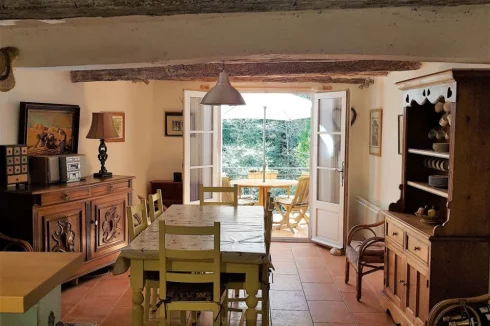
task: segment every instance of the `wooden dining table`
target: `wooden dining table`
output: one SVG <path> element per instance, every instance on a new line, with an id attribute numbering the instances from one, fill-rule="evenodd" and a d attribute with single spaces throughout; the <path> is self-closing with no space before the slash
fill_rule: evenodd
<path id="1" fill-rule="evenodd" d="M 297 180 L 272 179 L 265 179 L 265 182 L 261 179 L 238 179 L 230 181 L 230 185 L 237 185 L 239 189 L 237 193 L 241 194 L 241 188 L 259 188 L 258 206 L 263 206 L 265 201 L 266 193 L 272 188 L 286 188 L 288 197 L 290 194 L 290 187 L 297 184 Z"/>
<path id="2" fill-rule="evenodd" d="M 220 246 L 222 263 L 221 272 L 226 273 L 240 273 L 245 275 L 244 287 L 247 295 L 246 302 L 247 307 L 246 314 L 247 325 L 257 325 L 257 312 L 256 307 L 258 303 L 257 295 L 259 288 L 259 272 L 262 264 L 266 263 L 266 251 L 264 239 L 264 208 L 259 206 L 241 206 L 237 207 L 221 206 L 179 205 L 174 204 L 146 229 L 139 234 L 129 245 L 122 249 L 114 267 L 114 274 L 122 274 L 131 268 L 130 283 L 132 290 L 132 326 L 138 326 L 143 325 L 143 301 L 144 275 L 146 271 L 159 271 L 159 221 L 165 220 L 167 224 L 173 225 L 196 226 L 211 226 L 215 222 L 221 222 L 221 242 Z M 166 247 L 173 249 L 198 250 L 207 250 L 212 249 L 213 245 L 212 237 L 175 235 L 167 235 Z"/>

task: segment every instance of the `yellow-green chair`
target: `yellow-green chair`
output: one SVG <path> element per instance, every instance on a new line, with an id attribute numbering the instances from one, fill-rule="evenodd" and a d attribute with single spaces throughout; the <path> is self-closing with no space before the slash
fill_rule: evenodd
<path id="1" fill-rule="evenodd" d="M 161 189 L 157 189 L 157 192 L 154 194 L 149 194 L 148 197 L 148 201 L 149 215 L 151 223 L 152 223 L 167 210 L 167 207 L 163 205 L 163 199 Z"/>
<path id="2" fill-rule="evenodd" d="M 238 189 L 237 185 L 230 187 L 206 187 L 200 184 L 199 190 L 200 206 L 229 206 L 238 207 Z M 221 193 L 221 201 L 205 201 L 204 197 L 206 193 Z M 228 194 L 231 196 L 226 196 Z"/>
<path id="3" fill-rule="evenodd" d="M 130 241 L 132 241 L 144 230 L 148 227 L 148 210 L 147 212 L 148 205 L 146 200 L 142 198 L 139 204 L 131 206 L 127 206 L 128 232 Z M 146 275 L 145 280 L 144 310 L 144 317 L 145 323 L 149 321 L 150 306 L 152 310 L 156 311 L 156 307 L 159 285 L 158 275 Z"/>
<path id="4" fill-rule="evenodd" d="M 238 201 L 237 205 L 240 206 L 253 206 L 257 204 L 257 201 L 253 200 L 253 197 L 249 195 L 245 195 L 245 196 L 241 195 L 240 191 L 240 187 L 238 187 Z M 222 187 L 232 187 L 230 182 L 230 178 L 226 176 L 222 176 Z M 225 201 L 227 201 L 231 202 L 232 200 L 232 194 L 230 193 L 223 193 L 221 198 Z"/>
<path id="5" fill-rule="evenodd" d="M 222 304 L 226 304 L 226 287 L 221 281 L 220 223 L 215 222 L 213 226 L 202 227 L 188 226 L 175 226 L 166 224 L 166 221 L 159 221 L 160 233 L 159 237 L 160 241 L 160 294 L 160 308 L 161 326 L 165 319 L 166 325 L 170 325 L 171 311 L 181 311 L 181 324 L 186 326 L 186 312 L 209 311 L 213 312 L 213 325 L 220 325 L 227 317 L 225 313 L 226 309 L 221 311 Z M 186 236 L 202 236 L 206 237 L 213 236 L 213 248 L 200 250 L 170 249 L 166 247 L 166 240 L 168 236 Z"/>
<path id="6" fill-rule="evenodd" d="M 298 182 L 296 188 L 295 194 L 288 196 L 277 196 L 274 200 L 276 210 L 282 215 L 282 219 L 279 224 L 277 228 L 278 230 L 285 226 L 293 231 L 293 227 L 297 226 L 303 218 L 309 225 L 309 219 L 306 214 L 309 204 L 309 176 L 303 175 L 298 178 Z M 295 224 L 291 226 L 290 220 L 290 216 L 293 212 L 298 214 L 295 219 Z"/>

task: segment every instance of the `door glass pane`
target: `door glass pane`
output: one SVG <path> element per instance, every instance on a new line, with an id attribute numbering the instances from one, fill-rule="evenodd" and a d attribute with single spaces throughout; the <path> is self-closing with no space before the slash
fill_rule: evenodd
<path id="1" fill-rule="evenodd" d="M 330 134 L 318 134 L 318 167 L 338 168 L 342 165 L 341 160 L 341 135 L 337 134 L 332 135 Z"/>
<path id="2" fill-rule="evenodd" d="M 213 126 L 212 122 L 213 120 L 213 107 L 208 105 L 200 105 L 202 98 L 198 97 L 191 97 L 190 102 L 190 131 L 213 131 Z"/>
<path id="3" fill-rule="evenodd" d="M 317 177 L 317 200 L 331 203 L 335 204 L 339 204 L 340 200 L 340 178 L 339 173 L 334 170 L 318 169 Z"/>
<path id="4" fill-rule="evenodd" d="M 190 170 L 190 201 L 200 201 L 199 194 L 199 185 L 202 184 L 205 186 L 212 186 L 213 168 L 197 168 Z M 205 194 L 205 199 L 211 199 L 211 194 L 207 193 L 209 194 Z"/>
<path id="5" fill-rule="evenodd" d="M 341 132 L 341 126 L 342 104 L 342 98 L 334 98 L 332 99 L 320 99 L 318 108 L 320 109 L 318 113 L 319 119 L 318 132 Z"/>
<path id="6" fill-rule="evenodd" d="M 204 133 L 200 134 L 194 133 L 190 133 L 190 163 L 191 167 L 195 166 L 212 165 L 213 149 L 212 143 L 213 135 L 212 133 Z"/>

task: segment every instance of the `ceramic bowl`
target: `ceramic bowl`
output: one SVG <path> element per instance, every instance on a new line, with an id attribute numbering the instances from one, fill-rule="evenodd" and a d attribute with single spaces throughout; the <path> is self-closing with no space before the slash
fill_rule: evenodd
<path id="1" fill-rule="evenodd" d="M 443 188 L 447 188 L 448 186 L 448 176 L 440 175 L 430 175 L 429 178 L 428 182 L 430 186 L 434 187 Z"/>

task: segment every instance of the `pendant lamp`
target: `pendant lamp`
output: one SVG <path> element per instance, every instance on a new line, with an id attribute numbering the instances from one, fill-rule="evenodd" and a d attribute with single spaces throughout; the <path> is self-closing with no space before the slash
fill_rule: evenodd
<path id="1" fill-rule="evenodd" d="M 228 74 L 223 70 L 219 75 L 218 81 L 215 87 L 208 91 L 204 97 L 201 102 L 202 105 L 233 105 L 233 106 L 246 104 L 243 98 L 237 90 L 233 88 L 229 80 Z"/>

